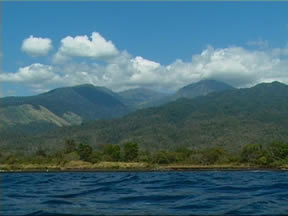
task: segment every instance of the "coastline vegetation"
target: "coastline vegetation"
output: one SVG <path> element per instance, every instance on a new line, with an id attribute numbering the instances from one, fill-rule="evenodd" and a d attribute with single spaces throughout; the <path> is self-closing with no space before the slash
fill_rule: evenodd
<path id="1" fill-rule="evenodd" d="M 34 155 L 22 155 L 19 153 L 15 154 L 0 152 L 0 171 L 27 171 L 31 170 L 35 171 L 64 170 L 148 170 L 174 170 L 197 169 L 252 169 L 256 168 L 269 169 L 284 169 L 288 168 L 288 144 L 283 142 L 273 142 L 268 145 L 254 144 L 248 144 L 242 147 L 239 152 L 230 152 L 220 147 L 212 147 L 204 149 L 199 149 L 195 150 L 184 147 L 179 147 L 172 151 L 163 150 L 153 151 L 142 151 L 136 142 L 127 142 L 122 145 L 110 144 L 103 145 L 102 150 L 95 150 L 89 144 L 77 143 L 72 138 L 65 141 L 65 148 L 63 150 L 48 154 L 43 150 L 39 149 Z"/>

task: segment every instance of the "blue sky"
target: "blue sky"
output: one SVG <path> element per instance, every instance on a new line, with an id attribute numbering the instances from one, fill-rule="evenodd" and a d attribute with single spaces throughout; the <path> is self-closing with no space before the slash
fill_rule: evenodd
<path id="1" fill-rule="evenodd" d="M 7 2 L 2 2 L 1 20 L 2 64 L 0 79 L 1 85 L 1 96 L 37 94 L 56 87 L 89 83 L 108 87 L 116 91 L 138 87 L 146 87 L 166 91 L 172 91 L 187 84 L 204 79 L 218 79 L 238 87 L 244 87 L 254 85 L 260 82 L 267 82 L 276 80 L 288 83 L 288 65 L 287 61 L 288 51 L 288 2 L 96 2 Z"/>

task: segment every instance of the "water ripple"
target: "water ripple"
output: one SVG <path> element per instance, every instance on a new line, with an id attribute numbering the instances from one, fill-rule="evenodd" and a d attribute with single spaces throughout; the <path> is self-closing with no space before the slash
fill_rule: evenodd
<path id="1" fill-rule="evenodd" d="M 221 215 L 225 214 L 232 215 L 288 215 L 288 173 L 277 171 L 194 171 L 192 172 L 113 172 L 37 173 L 1 173 L 1 186 L 0 215 Z"/>

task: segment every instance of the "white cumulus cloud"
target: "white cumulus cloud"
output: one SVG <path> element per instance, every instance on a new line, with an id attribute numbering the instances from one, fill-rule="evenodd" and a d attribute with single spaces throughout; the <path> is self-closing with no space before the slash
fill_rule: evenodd
<path id="1" fill-rule="evenodd" d="M 63 86 L 69 86 L 87 83 L 93 84 L 97 86 L 104 86 L 116 91 L 139 87 L 152 88 L 158 90 L 174 91 L 188 84 L 205 79 L 213 79 L 225 82 L 236 87 L 249 87 L 261 82 L 269 82 L 277 80 L 288 84 L 288 46 L 276 48 L 257 49 L 253 50 L 238 46 L 233 46 L 221 48 L 216 48 L 209 46 L 199 53 L 193 55 L 189 61 L 185 61 L 178 59 L 169 64 L 164 65 L 151 59 L 147 59 L 141 56 L 134 56 L 125 51 L 118 51 L 112 42 L 105 39 L 98 33 L 94 32 L 90 39 L 86 36 L 66 37 L 61 41 L 61 45 L 54 57 L 63 64 L 45 65 L 37 63 L 24 67 L 19 68 L 17 72 L 13 73 L 4 73 L 0 74 L 0 80 L 3 82 L 26 83 L 31 86 L 35 92 L 40 92 L 46 89 Z M 88 58 L 90 61 L 63 61 L 74 56 Z M 104 59 L 105 61 L 98 62 L 98 59 Z M 262 41 L 261 43 L 254 45 L 262 45 Z"/>
<path id="2" fill-rule="evenodd" d="M 74 37 L 68 36 L 62 39 L 61 41 L 61 45 L 57 53 L 55 54 L 54 59 L 55 62 L 61 62 L 69 57 L 87 57 L 97 59 L 105 58 L 109 57 L 116 56 L 119 52 L 112 42 L 107 40 L 98 33 L 97 32 L 93 32 L 90 40 L 87 35 Z"/>
<path id="3" fill-rule="evenodd" d="M 48 38 L 45 38 L 35 37 L 31 35 L 29 38 L 24 39 L 24 40 L 22 44 L 22 51 L 33 57 L 38 56 L 43 56 L 47 55 L 52 48 L 52 40 Z"/>
<path id="4" fill-rule="evenodd" d="M 59 75 L 58 75 L 53 71 L 53 67 L 48 65 L 44 65 L 39 63 L 37 63 L 24 67 L 19 68 L 16 73 L 4 73 L 0 74 L 0 78 L 2 82 L 18 83 L 22 83 L 37 84 L 47 82 L 49 83 L 54 82 L 59 79 Z"/>
<path id="5" fill-rule="evenodd" d="M 276 80 L 288 83 L 288 60 L 282 58 L 274 54 L 270 51 L 249 50 L 241 47 L 234 46 L 226 48 L 216 49 L 212 47 L 208 47 L 199 54 L 193 55 L 190 61 L 176 60 L 172 63 L 168 65 L 161 65 L 160 63 L 140 57 L 133 57 L 127 53 L 122 54 L 105 65 L 96 65 L 98 64 L 72 66 L 64 73 L 70 76 L 66 81 L 73 80 L 73 84 L 86 81 L 95 85 L 102 85 L 117 90 L 125 89 L 135 87 L 147 87 L 164 90 L 164 89 L 175 90 L 190 83 L 205 79 L 214 79 L 226 82 L 236 87 L 246 87 L 254 85 L 260 82 L 267 82 Z"/>
<path id="6" fill-rule="evenodd" d="M 209 47 L 202 52 L 201 54 L 193 56 L 191 64 L 190 73 L 194 75 L 198 74 L 199 79 L 216 79 L 224 81 L 238 87 L 248 86 L 252 85 L 256 83 L 261 79 L 271 76 L 271 74 L 276 73 L 275 69 L 278 67 L 281 61 L 279 58 L 272 55 L 268 52 L 262 51 L 253 51 L 245 49 L 241 47 L 235 47 L 237 46 L 220 49 L 216 49 Z"/>

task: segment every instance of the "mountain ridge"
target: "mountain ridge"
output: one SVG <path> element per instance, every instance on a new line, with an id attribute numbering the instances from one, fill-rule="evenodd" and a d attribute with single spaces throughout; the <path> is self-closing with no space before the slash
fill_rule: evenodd
<path id="1" fill-rule="evenodd" d="M 107 118 L 118 117 L 128 113 L 131 110 L 126 105 L 122 103 L 119 96 L 110 90 L 103 87 L 96 87 L 92 85 L 78 85 L 80 86 L 58 88 L 38 95 L 25 97 L 8 97 L 0 99 L 0 106 L 3 111 L 11 109 L 11 107 L 14 107 L 14 111 L 19 117 L 19 123 L 20 125 L 22 120 L 20 114 L 21 112 L 24 118 L 32 112 L 35 113 L 43 107 L 58 117 L 59 121 L 66 122 L 65 124 L 53 124 L 53 120 L 48 118 L 46 122 L 50 122 L 54 127 L 59 126 L 78 124 L 90 120 L 103 119 Z M 8 112 L 2 112 L 2 118 L 6 119 L 6 123 L 9 121 L 9 117 Z M 24 105 L 32 105 L 25 111 L 19 107 Z M 35 114 L 34 119 L 35 123 L 38 122 L 38 118 Z M 17 120 L 14 120 L 13 124 L 17 124 Z M 32 121 L 33 117 L 34 116 L 30 116 Z M 50 115 L 51 119 L 52 115 Z"/>
<path id="2" fill-rule="evenodd" d="M 30 145 L 41 143 L 48 148 L 60 143 L 67 138 L 72 138 L 78 141 L 90 144 L 96 148 L 106 143 L 119 144 L 131 140 L 138 142 L 142 149 L 172 149 L 180 146 L 184 146 L 193 149 L 217 146 L 224 147 L 231 151 L 239 149 L 246 144 L 251 143 L 259 143 L 263 144 L 277 140 L 288 141 L 288 86 L 281 83 L 270 83 L 258 85 L 249 88 L 209 93 L 208 95 L 189 99 L 182 98 L 168 104 L 158 107 L 143 109 L 134 112 L 117 119 L 105 120 L 101 120 L 85 123 L 80 126 L 65 127 L 59 130 L 35 137 L 23 138 L 20 142 L 27 143 L 29 139 Z M 6 146 L 17 141 L 10 139 Z"/>
<path id="3" fill-rule="evenodd" d="M 102 119 L 109 119 L 122 116 L 136 110 L 168 103 L 178 98 L 146 88 L 141 88 L 131 89 L 117 93 L 107 88 L 90 84 L 77 85 L 77 86 L 57 88 L 38 95 L 22 97 L 6 97 L 0 99 L 0 105 L 3 110 L 0 118 L 5 124 L 0 125 L 0 130 L 3 130 L 4 125 L 12 125 L 17 126 L 17 120 L 12 118 L 9 124 L 9 110 L 13 109 L 15 113 L 19 118 L 18 123 L 23 125 L 33 123 L 37 124 L 50 125 L 47 129 L 51 127 L 60 127 L 69 125 L 80 124 L 87 121 Z M 211 80 L 209 81 L 200 81 L 200 82 L 188 85 L 187 88 L 192 85 L 197 86 L 204 84 L 206 89 L 210 92 L 218 89 L 209 87 L 216 84 L 226 86 L 227 84 L 217 81 Z M 186 91 L 187 95 L 183 95 L 183 97 L 191 97 L 188 95 L 200 96 L 204 94 L 203 92 L 195 91 L 192 89 Z M 50 119 L 46 116 L 47 112 L 40 112 L 41 107 L 47 109 L 50 113 Z M 23 109 L 23 105 L 31 105 L 25 109 Z M 25 120 L 26 116 L 30 116 L 28 121 Z M 40 113 L 44 114 L 42 118 L 39 117 Z M 59 121 L 54 121 L 56 115 L 58 120 Z M 45 127 L 41 127 L 45 132 Z M 39 118 L 42 119 L 39 123 Z M 21 113 L 23 116 L 21 119 Z"/>
<path id="4" fill-rule="evenodd" d="M 204 96 L 212 92 L 215 92 L 229 90 L 235 89 L 232 86 L 220 81 L 209 79 L 204 79 L 206 80 L 202 80 L 196 83 L 192 83 L 181 88 L 176 92 L 176 97 L 177 99 L 182 97 L 189 98 L 193 98 L 199 96 Z"/>

